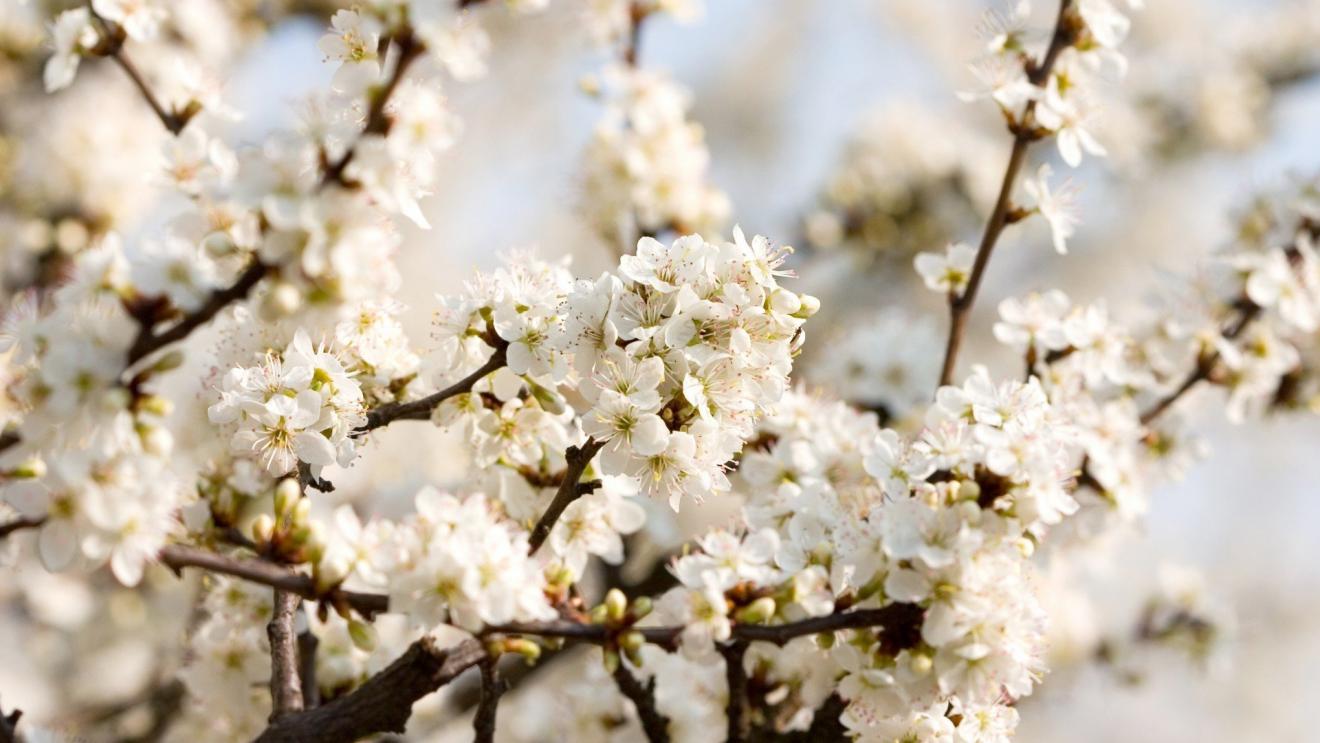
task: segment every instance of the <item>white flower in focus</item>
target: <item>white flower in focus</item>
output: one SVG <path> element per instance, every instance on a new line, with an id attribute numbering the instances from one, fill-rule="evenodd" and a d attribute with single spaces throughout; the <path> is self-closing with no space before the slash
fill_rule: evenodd
<path id="1" fill-rule="evenodd" d="M 331 30 L 319 40 L 318 47 L 328 59 L 337 61 L 341 64 L 334 74 L 333 87 L 337 90 L 353 95 L 360 93 L 376 81 L 380 74 L 380 62 L 378 56 L 380 41 L 380 25 L 373 17 L 351 10 L 341 9 L 335 13 L 331 20 Z"/>

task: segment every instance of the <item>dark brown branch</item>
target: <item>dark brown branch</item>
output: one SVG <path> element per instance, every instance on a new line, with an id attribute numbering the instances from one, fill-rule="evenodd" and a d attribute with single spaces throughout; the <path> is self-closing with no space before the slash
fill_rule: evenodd
<path id="1" fill-rule="evenodd" d="M 321 706 L 283 717 L 271 725 L 256 739 L 257 743 L 349 743 L 373 734 L 385 732 L 403 733 L 415 702 L 440 688 L 487 657 L 482 644 L 475 640 L 468 640 L 449 648 L 438 648 L 430 637 L 424 637 L 412 645 L 393 663 L 352 692 Z"/>
<path id="2" fill-rule="evenodd" d="M 273 722 L 287 715 L 302 711 L 304 705 L 299 672 L 298 643 L 294 628 L 294 622 L 301 599 L 298 594 L 275 588 L 272 617 L 267 626 L 267 635 L 270 643 L 271 663 L 270 689 L 272 700 L 272 711 L 269 719 Z"/>
<path id="3" fill-rule="evenodd" d="M 126 74 L 155 114 L 168 131 L 177 136 L 201 107 L 190 106 L 186 111 L 172 111 L 166 109 L 123 49 L 127 36 L 123 29 L 116 24 L 109 22 L 97 13 L 92 2 L 88 0 L 87 9 L 102 31 L 100 43 L 92 52 L 113 59 Z"/>
<path id="4" fill-rule="evenodd" d="M 17 733 L 17 726 L 22 715 L 21 711 L 16 709 L 7 715 L 0 708 L 0 743 L 17 743 L 21 740 Z"/>
<path id="5" fill-rule="evenodd" d="M 669 720 L 655 707 L 654 688 L 654 679 L 650 680 L 647 684 L 643 685 L 624 664 L 620 663 L 613 673 L 614 679 L 621 693 L 633 703 L 643 730 L 649 743 L 668 743 L 670 739 L 668 730 Z"/>
<path id="6" fill-rule="evenodd" d="M 269 267 L 254 258 L 250 264 L 232 285 L 213 291 L 204 304 L 162 332 L 152 333 L 152 322 L 144 323 L 128 354 L 128 366 L 132 365 L 163 347 L 184 339 L 195 330 L 212 319 L 229 304 L 244 299 L 269 271 Z"/>
<path id="7" fill-rule="evenodd" d="M 46 517 L 21 517 L 5 523 L 0 524 L 0 540 L 6 537 L 10 534 L 17 531 L 39 527 L 45 523 Z"/>
<path id="8" fill-rule="evenodd" d="M 183 545 L 168 545 L 160 551 L 159 560 L 178 574 L 186 567 L 194 567 L 240 578 L 289 592 L 310 600 L 326 602 L 334 606 L 350 607 L 369 618 L 388 609 L 388 595 L 365 593 L 336 588 L 327 593 L 318 593 L 314 579 L 284 566 L 263 560 L 238 558 Z"/>
<path id="9" fill-rule="evenodd" d="M 743 743 L 747 738 L 750 727 L 747 688 L 748 680 L 744 664 L 744 659 L 748 644 L 744 641 L 736 641 L 720 649 L 726 663 L 726 677 L 728 689 L 728 698 L 726 710 L 728 724 L 726 742 L 731 743 Z"/>
<path id="10" fill-rule="evenodd" d="M 496 728 L 498 703 L 506 688 L 504 681 L 500 680 L 494 657 L 480 661 L 481 687 L 480 701 L 474 717 L 474 743 L 493 743 Z"/>
<path id="11" fill-rule="evenodd" d="M 1022 115 L 1013 125 L 1014 137 L 1012 149 L 994 208 L 986 224 L 965 290 L 959 295 L 951 294 L 949 299 L 950 325 L 940 379 L 941 386 L 951 383 L 970 312 L 974 304 L 992 254 L 1005 227 L 1013 221 L 1014 213 L 1012 195 L 1028 149 L 1040 136 L 1032 120 L 1037 102 L 1031 101 L 1026 104 Z M 1074 43 L 1076 32 L 1068 18 L 1072 0 L 1061 0 L 1055 29 L 1049 46 L 1041 63 L 1028 66 L 1028 79 L 1033 85 L 1041 86 L 1046 82 L 1061 53 Z"/>
<path id="12" fill-rule="evenodd" d="M 304 708 L 309 709 L 320 704 L 320 695 L 316 672 L 317 667 L 316 658 L 319 641 L 315 634 L 309 630 L 305 630 L 298 635 L 297 645 L 299 662 L 298 674 L 301 684 L 303 704 Z"/>
<path id="13" fill-rule="evenodd" d="M 529 539 L 529 551 L 534 554 L 548 537 L 555 524 L 566 508 L 583 495 L 592 492 L 600 485 L 599 481 L 580 482 L 581 477 L 592 460 L 604 444 L 589 437 L 581 447 L 570 446 L 566 453 L 566 468 L 564 477 L 549 506 L 533 529 Z"/>
<path id="14" fill-rule="evenodd" d="M 0 452 L 5 451 L 21 442 L 21 437 L 17 432 L 7 431 L 0 435 Z"/>
<path id="15" fill-rule="evenodd" d="M 476 383 L 493 372 L 505 366 L 507 344 L 499 340 L 490 358 L 479 368 L 467 376 L 450 386 L 416 401 L 384 405 L 368 411 L 366 424 L 354 431 L 354 435 L 360 435 L 387 425 L 396 420 L 428 420 L 435 408 L 447 399 L 469 392 Z"/>

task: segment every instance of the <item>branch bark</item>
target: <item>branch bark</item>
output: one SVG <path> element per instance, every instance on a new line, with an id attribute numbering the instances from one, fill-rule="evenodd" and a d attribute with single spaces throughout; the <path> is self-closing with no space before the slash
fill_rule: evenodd
<path id="1" fill-rule="evenodd" d="M 498 703 L 506 688 L 504 683 L 499 677 L 496 660 L 488 657 L 480 662 L 481 684 L 481 693 L 480 702 L 474 716 L 474 743 L 493 743 L 496 728 Z"/>
<path id="2" fill-rule="evenodd" d="M 469 392 L 476 383 L 490 374 L 506 365 L 507 342 L 498 341 L 494 351 L 486 363 L 463 379 L 444 389 L 416 401 L 384 405 L 368 411 L 366 424 L 354 431 L 354 435 L 360 435 L 385 426 L 397 420 L 428 420 L 436 408 L 447 399 Z"/>
<path id="3" fill-rule="evenodd" d="M 194 567 L 240 578 L 273 587 L 309 600 L 326 602 L 332 605 L 350 607 L 368 619 L 388 609 L 388 595 L 343 590 L 338 588 L 326 593 L 319 593 L 313 579 L 284 566 L 263 560 L 238 558 L 183 545 L 168 545 L 160 551 L 159 560 L 178 575 L 186 567 Z"/>
<path id="4" fill-rule="evenodd" d="M 318 707 L 283 717 L 272 724 L 256 739 L 256 743 L 348 743 L 372 734 L 386 732 L 403 733 L 415 702 L 438 689 L 487 657 L 481 643 L 475 640 L 467 640 L 449 648 L 438 648 L 430 637 L 425 637 L 412 645 L 396 660 L 351 693 Z"/>
<path id="5" fill-rule="evenodd" d="M 202 306 L 162 332 L 156 333 L 152 331 L 151 323 L 144 323 L 128 354 L 128 367 L 164 347 L 185 338 L 195 330 L 212 319 L 231 303 L 245 299 L 271 268 L 255 258 L 251 264 L 244 270 L 232 285 L 213 291 Z"/>
<path id="6" fill-rule="evenodd" d="M 45 523 L 46 517 L 20 517 L 0 525 L 0 540 L 14 532 L 27 529 L 39 527 Z"/>
<path id="7" fill-rule="evenodd" d="M 644 685 L 621 662 L 612 674 L 621 693 L 632 702 L 637 712 L 641 725 L 649 743 L 669 743 L 670 738 L 668 730 L 669 720 L 655 707 L 654 688 L 654 680 Z"/>
<path id="8" fill-rule="evenodd" d="M 580 482 L 581 477 L 596 454 L 603 448 L 604 444 L 589 437 L 581 447 L 571 446 L 566 453 L 566 468 L 564 477 L 549 506 L 533 529 L 529 539 L 529 550 L 533 554 L 538 550 L 548 536 L 565 509 L 580 497 L 595 490 L 600 485 L 599 481 Z"/>
<path id="9" fill-rule="evenodd" d="M 728 689 L 728 699 L 726 709 L 728 728 L 726 739 L 728 743 L 742 743 L 746 740 L 750 727 L 747 692 L 748 678 L 743 664 L 747 647 L 747 641 L 736 641 L 720 649 L 726 663 L 726 677 Z"/>
<path id="10" fill-rule="evenodd" d="M 272 710 L 269 720 L 274 721 L 289 714 L 302 711 L 304 703 L 299 674 L 299 662 L 298 641 L 294 629 L 294 620 L 302 598 L 295 593 L 275 588 L 272 618 L 267 625 L 267 633 L 270 645 L 271 661 L 271 671 L 270 688 L 272 700 Z"/>

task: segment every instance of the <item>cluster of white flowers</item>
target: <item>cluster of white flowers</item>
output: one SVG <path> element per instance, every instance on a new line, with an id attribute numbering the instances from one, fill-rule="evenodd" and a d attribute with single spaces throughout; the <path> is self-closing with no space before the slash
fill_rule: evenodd
<path id="1" fill-rule="evenodd" d="M 380 545 L 373 557 L 374 567 L 386 576 L 392 611 L 405 613 L 411 620 L 428 628 L 448 624 L 474 631 L 491 624 L 552 619 L 558 616 L 546 597 L 544 575 L 538 563 L 528 555 L 527 534 L 501 519 L 493 504 L 480 494 L 463 499 L 426 489 L 416 497 L 416 514 L 395 529 L 389 541 Z"/>
<path id="2" fill-rule="evenodd" d="M 662 72 L 625 65 L 610 66 L 603 76 L 603 93 L 607 106 L 605 117 L 597 126 L 586 154 L 586 183 L 590 216 L 600 232 L 612 245 L 628 244 L 636 234 L 693 233 L 708 235 L 722 231 L 729 218 L 730 204 L 726 195 L 708 181 L 709 156 L 701 126 L 687 118 L 691 95 Z"/>
<path id="3" fill-rule="evenodd" d="M 619 279 L 608 277 L 594 283 L 579 283 L 569 298 L 564 341 L 574 348 L 575 365 L 587 380 L 582 392 L 593 404 L 583 418 L 584 431 L 605 446 L 600 462 L 603 473 L 636 477 L 644 494 L 666 496 L 676 510 L 684 497 L 698 502 L 711 493 L 729 489 L 724 469 L 751 436 L 755 422 L 786 390 L 793 357 L 803 341 L 801 325 L 819 306 L 814 297 L 798 294 L 777 285 L 785 252 L 760 235 L 749 241 L 736 228 L 733 242 L 710 243 L 698 236 L 683 236 L 667 246 L 649 237 L 639 241 L 636 254 L 621 258 Z"/>
<path id="4" fill-rule="evenodd" d="M 300 462 L 310 465 L 313 475 L 318 477 L 322 468 L 335 463 L 346 467 L 356 455 L 351 431 L 364 423 L 362 389 L 344 367 L 340 359 L 323 346 L 313 346 L 307 334 L 301 330 L 281 353 L 268 353 L 257 366 L 231 368 L 224 376 L 219 389 L 219 400 L 207 410 L 212 424 L 235 427 L 229 442 L 234 453 L 256 458 L 270 475 L 279 476 L 296 470 Z"/>
<path id="5" fill-rule="evenodd" d="M 119 580 L 136 585 L 144 567 L 174 528 L 172 514 L 181 492 L 167 465 L 173 446 L 173 436 L 163 421 L 173 405 L 137 383 L 124 379 L 125 356 L 135 337 L 135 324 L 120 299 L 130 290 L 127 261 L 113 236 L 77 256 L 73 277 L 53 294 L 51 308 L 43 311 L 31 295 L 19 296 L 6 318 L 4 341 L 8 352 L 8 394 L 21 408 L 22 441 L 2 454 L 8 482 L 0 496 L 28 518 L 43 519 L 39 551 L 48 568 L 61 570 L 80 556 L 95 566 L 108 560 Z M 165 358 L 156 367 L 167 367 L 177 361 Z"/>

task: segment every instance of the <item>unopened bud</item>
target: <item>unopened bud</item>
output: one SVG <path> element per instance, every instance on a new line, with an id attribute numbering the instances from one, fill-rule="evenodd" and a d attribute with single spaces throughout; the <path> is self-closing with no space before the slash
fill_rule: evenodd
<path id="1" fill-rule="evenodd" d="M 8 473 L 9 477 L 16 479 L 39 479 L 45 476 L 47 472 L 47 468 L 44 460 L 37 458 L 33 458 L 18 465 Z"/>
<path id="2" fill-rule="evenodd" d="M 146 451 L 158 457 L 165 457 L 170 453 L 173 447 L 173 436 L 167 429 L 157 426 L 150 426 L 142 430 L 140 438 Z"/>
<path id="3" fill-rule="evenodd" d="M 635 599 L 631 605 L 631 615 L 634 620 L 639 620 L 649 615 L 653 609 L 654 604 L 651 598 L 646 596 L 642 596 Z"/>
<path id="4" fill-rule="evenodd" d="M 365 652 L 371 652 L 376 648 L 378 639 L 377 632 L 373 626 L 355 619 L 348 622 L 348 632 L 353 643 L 356 647 Z"/>
<path id="5" fill-rule="evenodd" d="M 775 600 L 767 596 L 757 599 L 737 612 L 735 618 L 738 622 L 746 624 L 761 624 L 766 622 L 774 616 L 777 608 Z"/>
<path id="6" fill-rule="evenodd" d="M 530 640 L 523 638 L 512 638 L 504 641 L 504 651 L 521 655 L 529 666 L 540 658 L 542 651 L 540 645 Z"/>
<path id="7" fill-rule="evenodd" d="M 620 656 L 618 652 L 612 649 L 606 648 L 603 654 L 603 661 L 604 667 L 607 673 L 612 674 L 619 668 L 620 662 Z"/>
<path id="8" fill-rule="evenodd" d="M 825 633 L 820 633 L 815 636 L 816 642 L 819 647 L 823 649 L 829 649 L 833 647 L 835 643 L 835 635 L 831 632 L 823 632 Z"/>
<path id="9" fill-rule="evenodd" d="M 608 612 L 605 604 L 594 606 L 589 613 L 589 619 L 594 624 L 604 624 L 608 616 Z"/>
<path id="10" fill-rule="evenodd" d="M 613 622 L 619 622 L 624 618 L 627 608 L 628 602 L 624 593 L 617 588 L 611 588 L 606 594 L 603 602 L 606 609 L 606 613 L 609 620 Z"/>
<path id="11" fill-rule="evenodd" d="M 808 318 L 816 314 L 820 308 L 820 303 L 819 299 L 812 295 L 806 294 L 801 294 L 797 296 L 801 305 L 795 315 L 795 316 L 802 319 Z"/>
<path id="12" fill-rule="evenodd" d="M 1025 537 L 1021 537 L 1016 540 L 1016 544 L 1015 544 L 1023 558 L 1029 558 L 1034 554 L 1035 548 L 1035 542 L 1029 538 Z"/>
<path id="13" fill-rule="evenodd" d="M 634 630 L 623 633 L 619 638 L 619 646 L 627 650 L 636 650 L 645 645 L 645 636 L 640 632 Z"/>
<path id="14" fill-rule="evenodd" d="M 185 358 L 183 352 L 176 349 L 163 354 L 151 367 L 153 372 L 160 373 L 171 371 L 179 367 L 183 364 Z"/>
<path id="15" fill-rule="evenodd" d="M 916 652 L 911 655 L 909 663 L 912 671 L 919 676 L 924 676 L 932 670 L 933 666 L 932 658 L 927 653 Z"/>
<path id="16" fill-rule="evenodd" d="M 299 498 L 295 503 L 289 515 L 291 524 L 296 528 L 304 527 L 310 522 L 311 502 L 309 498 Z"/>
<path id="17" fill-rule="evenodd" d="M 278 483 L 274 493 L 274 511 L 277 516 L 281 517 L 288 513 L 298 502 L 301 496 L 301 491 L 297 481 L 292 478 L 285 478 Z"/>
<path id="18" fill-rule="evenodd" d="M 266 544 L 270 542 L 274 532 L 275 523 L 273 517 L 269 514 L 262 513 L 254 521 L 251 528 L 252 535 L 255 542 L 259 544 Z"/>
<path id="19" fill-rule="evenodd" d="M 162 417 L 170 416 L 174 409 L 174 405 L 172 401 L 160 395 L 148 395 L 139 399 L 137 403 L 139 411 Z"/>
<path id="20" fill-rule="evenodd" d="M 290 283 L 280 282 L 272 288 L 267 298 L 268 307 L 272 313 L 281 316 L 291 315 L 301 307 L 303 300 L 302 293 Z"/>

